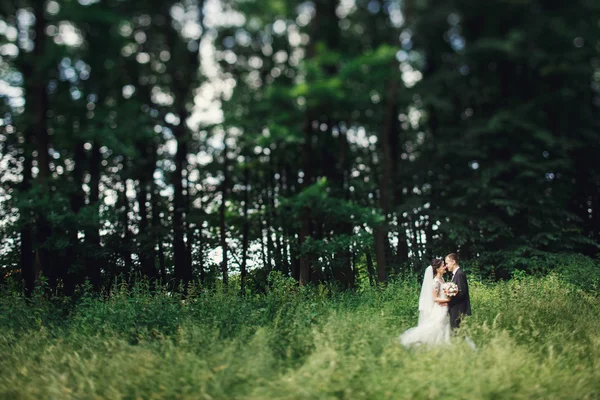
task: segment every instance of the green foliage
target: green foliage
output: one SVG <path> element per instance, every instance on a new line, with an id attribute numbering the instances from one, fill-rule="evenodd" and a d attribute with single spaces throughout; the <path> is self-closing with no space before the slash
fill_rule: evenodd
<path id="1" fill-rule="evenodd" d="M 208 291 L 196 287 L 184 301 L 161 289 L 115 287 L 107 299 L 85 294 L 65 316 L 63 307 L 40 296 L 30 302 L 17 295 L 4 292 L 0 298 L 0 323 L 4 328 L 0 344 L 0 398 L 31 399 L 50 396 L 64 398 L 244 398 L 253 399 L 292 398 L 395 399 L 399 397 L 420 399 L 437 398 L 451 392 L 464 399 L 520 398 L 594 398 L 599 396 L 597 363 L 600 326 L 597 316 L 600 309 L 595 294 L 582 291 L 555 275 L 540 278 L 524 276 L 504 283 L 487 284 L 472 278 L 470 284 L 474 313 L 448 348 L 408 350 L 396 343 L 397 335 L 416 323 L 419 282 L 413 278 L 392 282 L 384 288 L 367 287 L 358 293 L 337 292 L 325 287 L 300 288 L 281 274 L 270 274 L 268 293 L 243 297 L 223 289 Z M 439 379 L 445 365 L 452 365 L 452 379 Z M 472 351 L 461 338 L 466 334 L 478 345 L 477 351 Z"/>
<path id="2" fill-rule="evenodd" d="M 341 221 L 350 222 L 354 225 L 360 226 L 365 225 L 375 225 L 383 222 L 383 217 L 374 210 L 366 207 L 361 206 L 355 202 L 343 200 L 330 195 L 331 189 L 327 178 L 321 178 L 318 182 L 307 187 L 294 198 L 284 200 L 283 207 L 288 206 L 298 219 L 304 210 L 309 209 L 313 218 L 334 222 L 339 222 Z"/>
<path id="3" fill-rule="evenodd" d="M 142 340 L 159 335 L 173 335 L 180 324 L 179 314 L 180 304 L 178 295 L 167 293 L 163 287 L 158 293 L 151 293 L 148 285 L 138 281 L 131 289 L 126 284 L 114 285 L 109 298 L 105 301 L 100 301 L 97 295 L 86 294 L 80 301 L 78 306 L 71 314 L 72 327 L 86 335 L 102 335 L 107 332 L 116 332 L 119 336 L 127 338 L 129 342 L 134 344 Z"/>
<path id="4" fill-rule="evenodd" d="M 555 254 L 539 251 L 535 252 L 525 247 L 512 251 L 505 251 L 500 254 L 488 254 L 475 261 L 469 261 L 462 263 L 470 269 L 475 270 L 478 276 L 494 279 L 498 278 L 519 277 L 534 275 L 540 277 L 554 272 L 567 282 L 583 290 L 597 290 L 600 286 L 600 266 L 597 260 L 579 254 L 561 253 Z M 492 260 L 503 259 L 504 263 L 496 264 Z"/>
<path id="5" fill-rule="evenodd" d="M 272 270 L 298 278 L 300 265 L 311 267 L 311 280 L 350 287 L 375 280 L 376 262 L 384 261 L 389 276 L 417 268 L 430 256 L 458 252 L 465 264 L 475 265 L 482 280 L 554 272 L 585 289 L 597 286 L 594 256 L 599 252 L 600 228 L 599 110 L 600 90 L 597 1 L 579 0 L 563 2 L 448 0 L 393 1 L 389 0 L 226 0 L 217 9 L 205 0 L 95 1 L 56 0 L 15 2 L 0 9 L 0 87 L 7 89 L 0 102 L 0 279 L 28 279 L 27 291 L 34 283 L 34 259 L 48 281 L 44 290 L 72 294 L 75 286 L 90 278 L 97 291 L 107 290 L 116 277 L 124 275 L 131 285 L 136 277 L 200 279 L 205 287 L 220 287 L 219 254 L 226 239 L 230 273 L 247 264 L 249 293 L 273 291 Z M 149 335 L 150 325 L 171 332 L 178 321 L 159 324 L 161 303 L 138 305 L 133 315 L 106 316 L 110 323 L 140 319 L 130 338 Z M 124 289 L 122 302 L 142 298 L 148 293 L 141 285 Z M 374 226 L 386 232 L 374 258 Z M 47 169 L 47 180 L 37 178 Z M 236 288 L 241 278 L 231 276 Z"/>
<path id="6" fill-rule="evenodd" d="M 515 268 L 512 273 L 514 277 L 524 277 L 530 274 L 542 275 L 554 273 L 564 281 L 580 289 L 592 292 L 600 289 L 600 266 L 596 260 L 581 255 L 573 254 L 541 254 L 526 259 L 522 269 Z"/>

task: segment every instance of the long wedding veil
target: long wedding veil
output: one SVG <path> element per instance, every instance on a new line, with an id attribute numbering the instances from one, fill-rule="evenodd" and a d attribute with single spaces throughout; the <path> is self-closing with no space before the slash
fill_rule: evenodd
<path id="1" fill-rule="evenodd" d="M 418 326 L 425 322 L 427 318 L 431 313 L 433 309 L 434 304 L 433 295 L 433 270 L 432 266 L 428 266 L 425 271 L 422 287 L 419 300 L 419 313 Z"/>

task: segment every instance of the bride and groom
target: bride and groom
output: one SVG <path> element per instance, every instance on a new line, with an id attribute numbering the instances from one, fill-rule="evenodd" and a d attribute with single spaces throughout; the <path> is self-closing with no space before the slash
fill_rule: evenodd
<path id="1" fill-rule="evenodd" d="M 451 329 L 458 329 L 464 316 L 471 315 L 470 299 L 466 275 L 460 268 L 458 264 L 458 256 L 453 253 L 445 257 L 445 260 L 439 259 L 432 260 L 432 265 L 426 268 L 419 300 L 419 314 L 418 325 L 404 332 L 399 338 L 401 343 L 406 346 L 425 344 L 430 345 L 445 344 L 450 342 L 450 335 Z M 451 282 L 445 282 L 443 276 L 446 270 L 452 273 Z"/>

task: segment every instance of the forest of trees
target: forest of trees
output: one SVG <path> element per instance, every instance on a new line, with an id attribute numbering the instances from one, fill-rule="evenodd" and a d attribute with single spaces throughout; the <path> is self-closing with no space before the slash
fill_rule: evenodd
<path id="1" fill-rule="evenodd" d="M 39 282 L 70 296 L 86 279 L 98 292 L 115 280 L 145 277 L 169 282 L 236 283 L 241 291 L 261 291 L 273 270 L 294 278 L 301 284 L 329 282 L 351 289 L 361 282 L 374 284 L 427 265 L 429 258 L 454 252 L 489 277 L 506 278 L 515 269 L 531 272 L 550 267 L 561 257 L 574 253 L 595 259 L 600 248 L 600 2 L 591 0 L 313 0 L 9 0 L 0 5 L 0 282 L 15 278 L 29 294 Z"/>

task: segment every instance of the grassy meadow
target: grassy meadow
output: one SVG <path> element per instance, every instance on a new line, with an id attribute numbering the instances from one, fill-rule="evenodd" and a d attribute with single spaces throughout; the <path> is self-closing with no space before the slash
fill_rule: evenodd
<path id="1" fill-rule="evenodd" d="M 194 290 L 185 302 L 163 291 L 151 294 L 142 284 L 132 289 L 116 288 L 108 299 L 100 300 L 86 294 L 76 304 L 63 305 L 36 297 L 29 305 L 19 296 L 5 292 L 0 299 L 0 399 L 438 399 L 600 399 L 600 301 L 592 291 L 582 291 L 555 276 L 541 278 L 526 277 L 501 283 L 470 282 L 473 313 L 450 347 L 408 350 L 396 344 L 398 334 L 417 323 L 416 307 L 420 283 L 415 280 L 394 281 L 384 289 L 369 288 L 355 293 L 339 293 L 325 288 L 297 289 L 287 280 L 278 279 L 267 294 L 242 297 L 223 290 L 210 291 Z M 460 335 L 467 335 L 479 346 L 472 351 Z"/>

